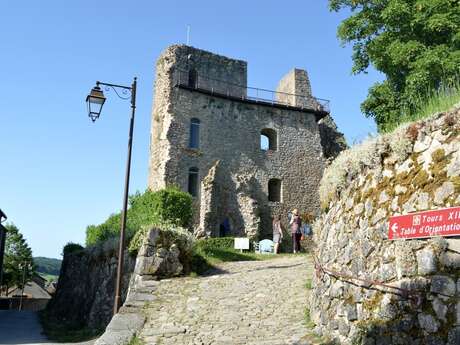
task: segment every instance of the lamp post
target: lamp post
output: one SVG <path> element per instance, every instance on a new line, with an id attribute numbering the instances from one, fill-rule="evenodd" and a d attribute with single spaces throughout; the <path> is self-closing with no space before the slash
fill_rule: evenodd
<path id="1" fill-rule="evenodd" d="M 32 265 L 30 263 L 24 262 L 24 263 L 19 265 L 19 268 L 23 270 L 22 285 L 21 294 L 20 299 L 19 310 L 22 310 L 23 298 L 25 285 L 26 271 L 26 270 L 30 270 L 32 269 Z"/>
<path id="2" fill-rule="evenodd" d="M 130 99 L 131 105 L 131 114 L 128 141 L 128 150 L 124 190 L 123 207 L 122 212 L 118 260 L 116 283 L 114 306 L 114 314 L 118 313 L 121 300 L 121 289 L 123 269 L 124 244 L 125 238 L 125 233 L 127 213 L 130 173 L 132 144 L 136 103 L 136 96 L 137 78 L 135 77 L 130 87 L 126 86 L 101 82 L 97 81 L 95 86 L 87 97 L 86 101 L 88 105 L 88 115 L 94 123 L 99 117 L 106 99 L 100 86 L 106 86 L 107 89 L 112 88 L 118 97 L 125 100 Z M 117 89 L 121 89 L 123 93 L 127 93 L 129 91 L 131 93 L 130 97 L 124 97 L 117 92 Z"/>

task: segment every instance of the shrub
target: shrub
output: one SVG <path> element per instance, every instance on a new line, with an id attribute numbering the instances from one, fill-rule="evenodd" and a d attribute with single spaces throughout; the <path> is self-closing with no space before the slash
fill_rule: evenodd
<path id="1" fill-rule="evenodd" d="M 73 253 L 81 251 L 85 248 L 79 244 L 70 242 L 66 244 L 63 249 L 63 253 L 64 255 Z"/>
<path id="2" fill-rule="evenodd" d="M 234 247 L 234 238 L 232 237 L 221 237 L 217 238 L 212 238 L 202 239 L 197 241 L 196 244 L 197 249 L 205 251 L 217 249 L 233 249 Z"/>
<path id="3" fill-rule="evenodd" d="M 183 192 L 174 186 L 155 192 L 148 190 L 141 194 L 138 192 L 130 197 L 127 217 L 126 230 L 126 237 L 128 242 L 144 226 L 154 224 L 168 224 L 185 227 L 189 225 L 192 218 L 192 197 L 187 193 Z M 121 221 L 121 213 L 119 212 L 110 216 L 105 222 L 99 225 L 91 225 L 86 228 L 86 245 L 89 246 L 106 241 L 111 238 L 119 236 Z"/>
<path id="4" fill-rule="evenodd" d="M 160 221 L 167 221 L 182 227 L 187 227 L 190 223 L 192 219 L 192 204 L 193 200 L 190 194 L 183 192 L 177 187 L 173 186 L 151 194 L 151 205 L 154 213 Z"/>

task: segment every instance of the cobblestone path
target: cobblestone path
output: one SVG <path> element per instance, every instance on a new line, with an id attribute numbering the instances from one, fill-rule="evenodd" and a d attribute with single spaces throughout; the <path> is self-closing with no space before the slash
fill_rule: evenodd
<path id="1" fill-rule="evenodd" d="M 308 330 L 305 325 L 304 314 L 307 303 L 308 291 L 306 287 L 307 280 L 311 275 L 313 265 L 308 256 L 282 257 L 265 261 L 232 262 L 223 264 L 219 273 L 205 277 L 172 279 L 159 282 L 155 290 L 156 299 L 148 304 L 147 310 L 147 321 L 139 337 L 147 344 L 198 344 L 203 345 L 216 344 L 249 344 L 267 345 L 284 344 L 313 344 L 308 340 Z"/>

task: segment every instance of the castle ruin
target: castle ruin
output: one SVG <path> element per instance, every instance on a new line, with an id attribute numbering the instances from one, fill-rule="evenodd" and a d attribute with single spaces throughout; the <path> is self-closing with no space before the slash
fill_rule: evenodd
<path id="1" fill-rule="evenodd" d="M 276 92 L 247 87 L 247 63 L 183 45 L 175 45 L 167 48 L 157 60 L 154 105 L 152 119 L 149 176 L 148 185 L 150 189 L 157 190 L 175 184 L 194 197 L 194 231 L 197 237 L 246 236 L 253 238 L 267 237 L 271 232 L 271 217 L 275 214 L 281 214 L 285 222 L 287 211 L 297 208 L 303 213 L 309 212 L 315 215 L 319 212 L 318 187 L 328 155 L 336 153 L 344 147 L 343 136 L 337 132 L 329 113 L 328 102 L 313 98 L 307 71 L 294 69 L 281 79 Z M 326 117 L 327 123 L 320 127 Z"/>

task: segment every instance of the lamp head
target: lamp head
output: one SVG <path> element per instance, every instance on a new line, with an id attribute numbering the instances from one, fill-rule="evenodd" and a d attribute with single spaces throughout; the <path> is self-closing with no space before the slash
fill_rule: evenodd
<path id="1" fill-rule="evenodd" d="M 94 123 L 97 118 L 99 118 L 103 105 L 106 99 L 103 93 L 103 92 L 99 86 L 99 84 L 98 84 L 93 88 L 92 88 L 90 93 L 86 98 L 86 100 L 88 108 L 88 115 Z"/>

